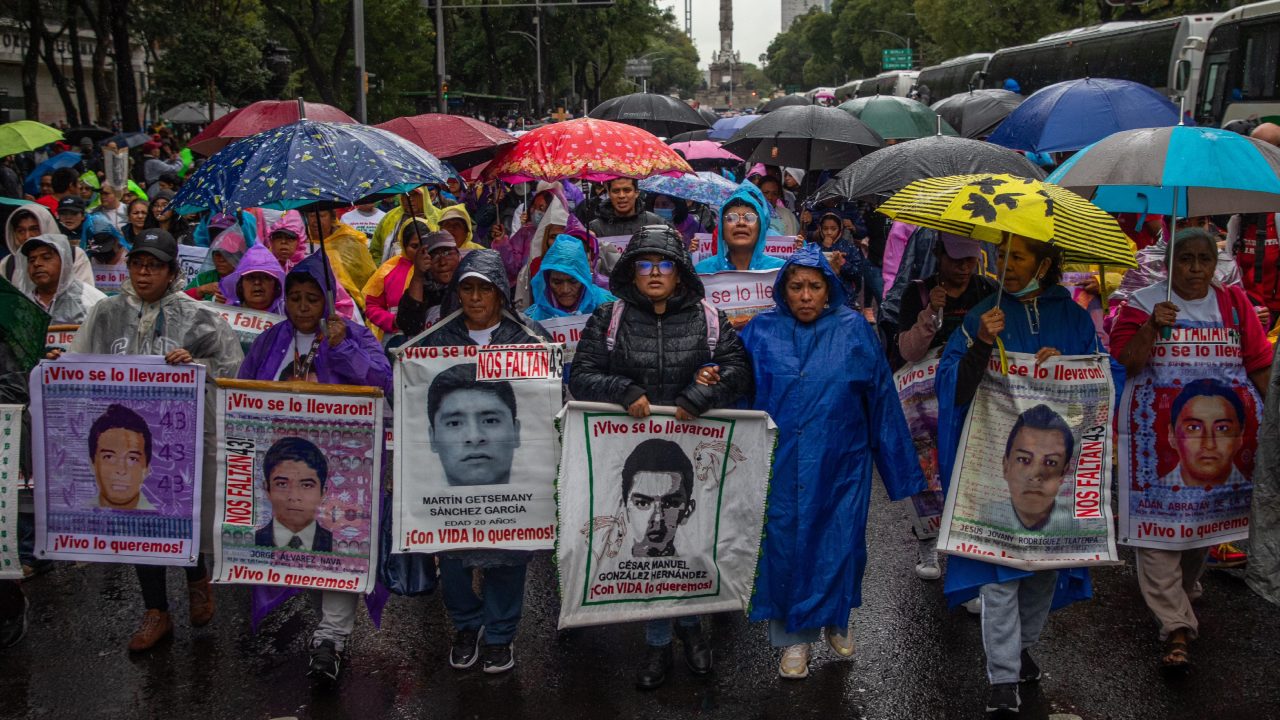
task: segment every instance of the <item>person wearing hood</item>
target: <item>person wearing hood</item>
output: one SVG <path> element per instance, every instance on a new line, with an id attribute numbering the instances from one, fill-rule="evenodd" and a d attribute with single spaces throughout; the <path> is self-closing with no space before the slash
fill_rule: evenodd
<path id="1" fill-rule="evenodd" d="M 423 241 L 414 260 L 413 272 L 399 302 L 395 317 L 396 330 L 411 339 L 440 318 L 439 309 L 445 298 L 446 292 L 460 263 L 461 255 L 451 235 L 441 229 L 429 234 Z"/>
<path id="2" fill-rule="evenodd" d="M 259 244 L 248 249 L 234 270 L 218 281 L 223 304 L 276 314 L 284 314 L 286 274 L 270 250 Z"/>
<path id="3" fill-rule="evenodd" d="M 28 282 L 21 289 L 50 315 L 51 324 L 63 324 L 78 325 L 83 322 L 89 310 L 106 296 L 92 285 L 88 285 L 76 279 L 73 274 L 73 258 L 71 245 L 61 233 L 51 233 L 30 238 L 22 246 L 20 251 L 25 261 Z"/>
<path id="4" fill-rule="evenodd" d="M 798 209 L 798 195 L 801 191 L 801 186 L 806 175 L 806 171 L 799 168 L 781 167 L 784 203 L 786 207 L 794 212 Z"/>
<path id="5" fill-rule="evenodd" d="M 633 236 L 610 276 L 610 290 L 620 299 L 597 307 L 585 326 L 576 349 L 569 386 L 574 399 L 619 404 L 634 418 L 648 417 L 651 405 L 675 406 L 677 419 L 689 420 L 714 409 L 728 407 L 752 390 L 751 364 L 737 333 L 724 314 L 706 303 L 703 284 L 694 270 L 684 239 L 667 224 L 642 227 Z M 646 623 L 647 652 L 634 680 L 638 689 L 655 689 L 665 682 L 673 663 L 672 620 L 663 618 Z M 704 675 L 712 670 L 712 652 L 698 616 L 686 616 L 675 621 L 688 666 L 695 674 Z M 617 303 L 624 303 L 620 319 L 613 320 Z M 616 336 L 609 338 L 610 326 L 616 328 Z M 714 345 L 708 340 L 714 332 L 717 339 Z"/>
<path id="6" fill-rule="evenodd" d="M 378 340 L 369 329 L 358 323 L 329 313 L 325 288 L 335 284 L 327 274 L 321 255 L 313 254 L 284 277 L 283 320 L 269 328 L 255 339 L 239 368 L 238 377 L 245 380 L 276 381 L 304 381 L 317 383 L 377 387 L 390 399 L 393 390 L 390 364 Z M 327 590 L 320 592 L 321 618 L 309 645 L 309 676 L 330 684 L 336 682 L 346 659 L 347 642 L 354 628 L 359 594 Z M 274 258 L 266 257 L 262 260 L 274 265 Z M 247 253 L 245 263 L 253 260 Z"/>
<path id="7" fill-rule="evenodd" d="M 374 261 L 380 263 L 385 262 L 400 251 L 395 246 L 401 228 L 407 218 L 419 218 L 426 221 L 432 231 L 439 229 L 438 221 L 440 212 L 437 206 L 433 204 L 427 187 L 423 186 L 398 197 L 399 205 L 386 213 L 380 221 L 368 245 L 369 252 Z"/>
<path id="8" fill-rule="evenodd" d="M 415 272 L 415 260 L 431 231 L 424 220 L 412 218 L 402 226 L 398 237 L 401 253 L 382 264 L 364 286 L 365 312 L 368 319 L 382 333 L 396 333 L 396 315 L 401 298 L 408 287 Z"/>
<path id="9" fill-rule="evenodd" d="M 440 581 L 443 601 L 455 630 L 448 661 L 454 669 L 465 670 L 480 662 L 484 672 L 492 674 L 505 672 L 514 667 L 512 644 L 523 609 L 526 569 L 531 553 L 505 550 L 473 550 L 439 553 Z M 478 249 L 464 256 L 446 293 L 443 311 L 449 313 L 411 343 L 417 347 L 483 346 L 488 345 L 543 345 L 552 341 L 546 330 L 535 321 L 521 318 L 515 314 L 501 256 L 491 249 Z M 473 590 L 473 572 L 480 569 L 484 591 L 483 601 Z"/>
<path id="10" fill-rule="evenodd" d="M 230 326 L 210 305 L 193 300 L 181 291 L 182 275 L 178 265 L 178 243 L 168 232 L 155 228 L 144 231 L 129 253 L 127 264 L 129 277 L 122 286 L 120 294 L 98 302 L 90 310 L 69 348 L 69 352 L 108 355 L 161 355 L 171 364 L 199 363 L 206 366 L 205 430 L 204 447 L 216 448 L 215 379 L 234 377 L 244 354 Z M 146 611 L 129 644 L 130 651 L 145 651 L 173 632 L 173 625 L 169 615 L 164 566 L 136 565 Z M 201 558 L 194 566 L 184 568 L 188 582 L 190 622 L 194 628 L 208 624 L 214 615 L 214 601 L 205 564 Z M 204 454 L 202 496 L 212 499 L 216 480 L 216 453 Z M 213 501 L 201 503 L 202 550 L 212 551 Z"/>
<path id="11" fill-rule="evenodd" d="M 591 314 L 599 305 L 617 300 L 611 293 L 595 284 L 585 246 L 579 238 L 571 235 L 562 234 L 557 236 L 551 247 L 541 259 L 541 265 L 530 283 L 532 291 L 532 305 L 524 311 L 525 316 L 538 321 L 567 316 Z"/>
<path id="12" fill-rule="evenodd" d="M 471 218 L 464 205 L 458 204 L 442 208 L 438 220 L 438 225 L 440 229 L 450 233 L 454 238 L 460 252 L 464 253 L 485 248 L 472 240 L 473 231 Z"/>
<path id="13" fill-rule="evenodd" d="M 364 297 L 362 290 L 364 285 L 377 269 L 373 264 L 362 234 L 338 220 L 336 212 L 330 208 L 307 212 L 306 219 L 307 235 L 326 255 L 333 274 L 337 280 L 335 306 L 338 313 L 348 319 L 363 323 Z"/>
<path id="14" fill-rule="evenodd" d="M 784 264 L 784 260 L 764 254 L 765 239 L 769 234 L 770 209 L 762 193 L 751 182 L 744 182 L 722 206 L 720 212 L 716 255 L 706 258 L 697 264 L 696 271 L 701 274 L 738 270 L 763 270 L 779 268 Z"/>
<path id="15" fill-rule="evenodd" d="M 878 302 L 882 293 L 878 292 L 879 272 L 871 266 L 860 248 L 849 240 L 837 214 L 829 213 L 822 215 L 817 231 L 812 236 L 811 243 L 826 253 L 830 263 L 836 271 L 845 289 L 846 303 L 855 310 L 870 310 L 873 302 Z M 873 315 L 867 320 L 874 321 Z"/>
<path id="16" fill-rule="evenodd" d="M 26 274 L 20 249 L 27 240 L 38 235 L 62 233 L 51 212 L 39 203 L 28 203 L 19 206 L 11 213 L 5 223 L 5 242 L 10 254 L 0 261 L 0 274 L 16 287 L 20 287 Z M 73 260 L 72 265 L 72 272 L 75 279 L 92 287 L 95 281 L 92 265 L 87 255 L 76 242 L 71 244 Z"/>
<path id="17" fill-rule="evenodd" d="M 528 202 L 526 220 L 510 237 L 500 238 L 493 243 L 493 249 L 499 251 L 511 284 L 515 284 L 521 271 L 532 257 L 535 236 L 541 238 L 540 229 L 545 233 L 544 218 L 550 209 L 560 208 L 566 216 L 570 211 L 560 183 L 542 181 L 537 184 L 534 195 Z M 567 221 L 561 221 L 561 225 L 567 225 Z"/>
<path id="18" fill-rule="evenodd" d="M 769 413 L 779 427 L 766 510 L 766 525 L 749 619 L 768 622 L 772 646 L 784 648 L 778 674 L 787 680 L 807 678 L 810 649 L 825 627 L 827 642 L 841 659 L 853 657 L 851 609 L 861 605 L 861 581 L 867 564 L 866 531 L 874 464 L 891 500 L 902 500 L 926 488 L 888 363 L 872 325 L 847 306 L 843 283 L 817 244 L 797 250 L 776 277 L 773 294 L 777 308 L 757 315 L 741 334 L 753 367 L 755 392 L 749 407 Z"/>
<path id="19" fill-rule="evenodd" d="M 87 217 L 81 227 L 81 243 L 94 265 L 112 267 L 122 264 L 130 247 L 119 228 L 103 215 L 95 213 Z"/>
<path id="20" fill-rule="evenodd" d="M 1061 275 L 1061 253 L 1054 245 L 1014 235 L 999 251 L 998 265 L 1005 268 L 1003 290 L 977 303 L 945 344 L 935 382 L 939 404 L 938 462 L 944 489 L 949 484 L 965 420 L 999 338 L 1007 351 L 1035 355 L 1037 367 L 1057 355 L 1104 354 L 1090 317 L 1058 282 Z M 1037 642 L 1051 609 L 1092 596 L 1088 568 L 1028 571 L 954 555 L 949 560 L 943 588 L 951 607 L 981 597 L 982 630 L 990 692 L 987 710 L 1017 712 L 1020 705 L 1019 682 L 1038 682 L 1041 670 L 1028 651 Z"/>
<path id="21" fill-rule="evenodd" d="M 307 242 L 305 242 L 305 225 L 300 214 L 292 210 L 284 213 L 274 221 L 267 224 L 265 236 L 266 244 L 286 274 L 307 256 Z"/>
<path id="22" fill-rule="evenodd" d="M 209 300 L 220 303 L 226 303 L 228 297 L 224 292 L 221 281 L 235 272 L 246 252 L 246 241 L 243 227 L 239 225 L 232 225 L 218 234 L 211 244 L 205 259 L 196 275 L 189 279 L 185 292 L 191 297 L 198 300 Z M 260 244 L 254 246 L 263 248 L 257 253 L 263 253 L 274 262 L 274 258 L 266 247 Z"/>
<path id="23" fill-rule="evenodd" d="M 640 204 L 640 194 L 637 180 L 630 178 L 617 178 L 606 182 L 607 202 L 602 203 L 597 216 L 590 222 L 588 229 L 597 237 L 602 238 L 623 236 L 628 238 L 645 226 L 668 223 L 661 216 L 643 209 Z"/>

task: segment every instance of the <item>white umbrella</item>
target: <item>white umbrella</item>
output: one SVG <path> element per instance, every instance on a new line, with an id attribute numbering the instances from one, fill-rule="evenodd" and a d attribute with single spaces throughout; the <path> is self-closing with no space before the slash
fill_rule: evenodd
<path id="1" fill-rule="evenodd" d="M 199 102 L 184 102 L 173 107 L 161 114 L 161 119 L 177 124 L 207 124 L 235 110 L 232 106 L 220 104 L 214 104 L 214 118 L 209 118 L 209 107 L 207 103 Z"/>

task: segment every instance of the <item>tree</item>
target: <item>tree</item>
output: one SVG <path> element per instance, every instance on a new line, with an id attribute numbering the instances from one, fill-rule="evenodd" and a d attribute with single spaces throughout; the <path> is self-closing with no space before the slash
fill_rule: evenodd
<path id="1" fill-rule="evenodd" d="M 286 29 L 307 71 L 305 81 L 325 104 L 339 105 L 343 92 L 353 78 L 354 72 L 347 72 L 351 62 L 348 58 L 353 43 L 352 6 L 351 0 L 266 0 L 264 4 L 272 22 Z M 400 37 L 397 32 L 387 37 Z"/>
<path id="2" fill-rule="evenodd" d="M 130 0 L 108 0 L 109 23 L 113 46 L 122 129 L 126 131 L 141 131 L 141 124 L 139 113 L 139 97 L 134 72 L 130 31 Z M 100 27 L 99 32 L 106 30 Z"/>
<path id="3" fill-rule="evenodd" d="M 676 93 L 684 97 L 691 97 L 702 86 L 703 76 L 698 67 L 699 55 L 693 43 L 675 23 L 675 17 L 667 12 L 643 55 L 653 54 L 653 74 L 648 81 L 650 92 Z"/>

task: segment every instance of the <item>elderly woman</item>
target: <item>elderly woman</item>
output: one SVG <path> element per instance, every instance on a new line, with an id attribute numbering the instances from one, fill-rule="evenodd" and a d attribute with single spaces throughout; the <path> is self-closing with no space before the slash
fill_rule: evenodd
<path id="1" fill-rule="evenodd" d="M 1214 380 L 1196 380 L 1186 383 L 1188 390 L 1199 383 L 1214 383 L 1229 375 L 1248 376 L 1261 395 L 1265 395 L 1271 373 L 1272 347 L 1248 297 L 1240 287 L 1224 287 L 1213 281 L 1219 252 L 1213 236 L 1198 227 L 1178 232 L 1173 247 L 1171 271 L 1167 282 L 1151 285 L 1135 292 L 1117 317 L 1111 336 L 1111 353 L 1125 368 L 1130 383 L 1167 385 L 1183 374 L 1162 378 L 1168 372 L 1148 362 L 1159 353 L 1164 328 L 1227 328 L 1239 332 L 1240 354 L 1217 358 L 1225 371 L 1205 373 Z M 1190 665 L 1189 643 L 1198 636 L 1198 622 L 1191 604 L 1199 595 L 1198 580 L 1205 566 L 1207 546 L 1181 550 L 1136 547 L 1138 581 L 1144 600 L 1160 626 L 1159 636 L 1166 643 L 1160 662 L 1165 668 L 1184 668 Z M 1206 523 L 1229 504 L 1232 496 L 1245 499 L 1228 481 L 1238 470 L 1213 477 L 1202 465 L 1220 466 L 1212 461 L 1193 466 L 1184 462 L 1178 467 L 1176 484 L 1170 488 L 1166 498 L 1206 507 Z M 1186 433 L 1199 447 L 1210 446 L 1215 457 L 1225 460 L 1226 468 L 1233 470 L 1234 453 L 1228 452 L 1230 436 L 1241 437 L 1248 425 L 1245 418 L 1216 421 L 1206 435 L 1196 436 L 1197 426 L 1173 419 L 1174 433 Z M 1192 401 L 1202 407 L 1231 409 L 1233 399 L 1204 394 Z"/>
<path id="2" fill-rule="evenodd" d="M 935 384 L 939 398 L 939 461 L 941 477 L 949 480 L 966 415 L 991 359 L 998 337 L 1007 351 L 1035 355 L 1037 366 L 1054 356 L 1104 353 L 1089 315 L 1075 303 L 1061 284 L 1061 253 L 1052 245 L 1014 235 L 1000 250 L 998 262 L 1004 270 L 1003 291 L 978 303 L 945 345 Z M 949 561 L 943 590 L 952 606 L 981 597 L 982 630 L 990 692 L 987 711 L 1017 712 L 1020 705 L 1019 682 L 1039 681 L 1041 671 L 1028 651 L 1038 640 L 1051 608 L 1091 596 L 1087 569 L 1025 571 L 954 555 Z"/>
<path id="3" fill-rule="evenodd" d="M 791 680 L 807 677 L 811 645 L 826 627 L 828 644 L 842 659 L 853 656 L 850 609 L 861 605 L 861 580 L 866 564 L 865 535 L 874 461 L 891 499 L 901 500 L 926 488 L 889 367 L 871 325 L 845 305 L 845 287 L 818 245 L 808 245 L 789 259 L 773 285 L 777 309 L 759 315 L 745 327 L 741 337 L 752 359 L 756 389 L 752 408 L 769 412 L 779 427 L 755 597 L 751 604 L 751 620 L 768 620 L 771 644 L 784 648 L 778 674 Z"/>

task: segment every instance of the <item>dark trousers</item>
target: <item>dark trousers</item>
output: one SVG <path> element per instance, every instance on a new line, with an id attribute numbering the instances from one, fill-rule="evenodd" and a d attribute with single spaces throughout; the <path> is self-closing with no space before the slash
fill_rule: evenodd
<path id="1" fill-rule="evenodd" d="M 484 626 L 484 643 L 497 645 L 508 644 L 513 640 L 522 613 L 527 564 L 483 568 L 483 597 L 477 597 L 472 587 L 472 568 L 465 567 L 462 560 L 451 558 L 440 558 L 440 572 L 442 599 L 456 630 L 478 630 Z"/>
<path id="2" fill-rule="evenodd" d="M 166 566 L 152 565 L 135 565 L 146 610 L 153 610 L 168 611 L 168 603 L 166 587 Z M 181 568 L 185 571 L 187 582 L 195 582 L 206 578 L 206 570 L 202 555 L 194 566 Z"/>

